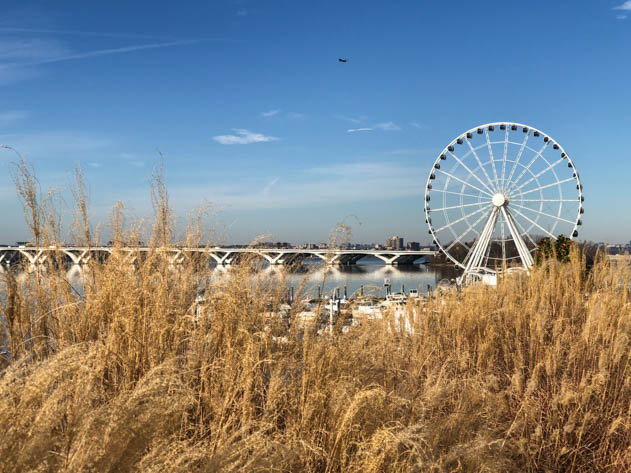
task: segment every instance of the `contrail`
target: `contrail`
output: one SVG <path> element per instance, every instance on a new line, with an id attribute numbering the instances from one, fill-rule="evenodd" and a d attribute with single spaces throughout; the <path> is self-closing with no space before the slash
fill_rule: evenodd
<path id="1" fill-rule="evenodd" d="M 67 30 L 45 29 L 17 28 L 19 27 L 0 27 L 0 33 L 26 33 L 47 34 L 68 35 L 87 36 L 100 37 L 123 38 L 148 39 L 152 39 L 171 40 L 175 38 L 171 37 L 137 34 L 100 32 L 85 31 Z"/>
<path id="2" fill-rule="evenodd" d="M 93 31 L 69 30 L 45 29 L 24 28 L 14 27 L 6 27 L 0 26 L 0 34 L 5 33 L 25 33 L 42 34 L 65 35 L 71 35 L 93 37 L 118 38 L 143 39 L 148 39 L 168 41 L 177 41 L 178 37 L 128 33 L 97 32 Z M 219 37 L 197 37 L 188 39 L 199 41 L 234 42 L 243 42 L 241 40 Z M 181 38 L 179 40 L 185 40 Z"/>
<path id="3" fill-rule="evenodd" d="M 30 62 L 22 63 L 5 64 L 4 66 L 14 66 L 21 67 L 47 64 L 66 61 L 77 60 L 116 54 L 122 54 L 136 51 L 184 45 L 196 43 L 199 41 L 197 40 L 180 40 L 182 41 L 177 41 L 140 45 L 136 45 L 118 48 L 97 50 L 84 53 L 80 53 L 57 57 Z"/>

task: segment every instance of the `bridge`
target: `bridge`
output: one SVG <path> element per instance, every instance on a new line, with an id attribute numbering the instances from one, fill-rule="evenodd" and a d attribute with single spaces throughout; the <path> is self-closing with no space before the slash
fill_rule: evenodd
<path id="1" fill-rule="evenodd" d="M 422 257 L 433 256 L 437 252 L 429 249 L 417 250 L 358 250 L 324 249 L 268 248 L 243 248 L 213 247 L 205 248 L 169 247 L 164 248 L 132 247 L 115 248 L 108 246 L 83 247 L 75 246 L 52 246 L 44 247 L 22 246 L 0 246 L 0 265 L 9 266 L 23 262 L 35 265 L 51 262 L 74 264 L 86 264 L 92 261 L 103 262 L 115 251 L 121 252 L 124 257 L 131 265 L 151 252 L 164 254 L 171 264 L 182 264 L 188 256 L 195 255 L 205 257 L 211 262 L 221 265 L 229 265 L 237 262 L 245 256 L 261 257 L 271 265 L 296 264 L 310 258 L 319 260 L 330 265 L 351 265 L 368 256 L 373 256 L 383 261 L 387 265 L 397 265 L 410 264 Z"/>

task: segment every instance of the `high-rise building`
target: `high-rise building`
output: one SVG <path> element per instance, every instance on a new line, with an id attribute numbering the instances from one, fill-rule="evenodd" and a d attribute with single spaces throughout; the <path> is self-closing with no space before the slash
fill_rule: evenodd
<path id="1" fill-rule="evenodd" d="M 420 243 L 418 242 L 408 242 L 407 245 L 407 249 L 409 250 L 416 251 L 420 250 Z"/>
<path id="2" fill-rule="evenodd" d="M 404 248 L 404 239 L 400 237 L 396 236 L 394 236 L 386 240 L 386 248 L 392 250 L 403 250 Z"/>

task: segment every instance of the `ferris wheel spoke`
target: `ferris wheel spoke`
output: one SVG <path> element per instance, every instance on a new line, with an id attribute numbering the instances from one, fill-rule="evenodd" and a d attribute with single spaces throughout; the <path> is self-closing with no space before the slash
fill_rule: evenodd
<path id="1" fill-rule="evenodd" d="M 517 207 L 531 211 L 547 217 L 553 218 L 557 220 L 569 223 L 573 225 L 576 223 L 574 222 L 554 215 L 539 211 L 529 207 L 522 206 L 517 204 L 511 203 L 511 207 Z"/>
<path id="2" fill-rule="evenodd" d="M 514 242 L 517 248 L 520 258 L 525 269 L 527 269 L 534 264 L 532 257 L 526 245 L 521 236 L 517 227 L 511 216 L 510 212 L 505 208 L 507 207 L 502 207 L 501 210 L 503 215 L 507 222 L 508 227 Z"/>
<path id="3" fill-rule="evenodd" d="M 491 193 L 494 193 L 494 190 L 488 187 L 488 185 L 483 182 L 470 168 L 463 163 L 461 159 L 452 152 L 449 152 L 450 155 L 473 177 L 486 189 Z"/>
<path id="4" fill-rule="evenodd" d="M 460 196 L 476 198 L 480 198 L 480 195 L 466 194 L 459 192 L 443 190 L 444 189 L 432 189 L 432 191 L 441 192 L 447 194 L 451 194 Z"/>
<path id="5" fill-rule="evenodd" d="M 501 188 L 503 189 L 505 185 L 507 155 L 509 136 L 509 129 L 510 128 L 506 127 L 503 153 L 502 164 L 502 179 Z"/>
<path id="6" fill-rule="evenodd" d="M 491 162 L 497 190 L 499 187 L 499 183 L 497 171 L 493 154 L 492 148 L 489 137 L 488 130 L 485 130 L 485 134 L 489 155 Z"/>
<path id="7" fill-rule="evenodd" d="M 485 208 L 482 208 L 451 222 L 436 230 L 435 231 L 434 233 L 437 233 L 443 230 L 447 229 L 460 222 L 474 215 L 476 215 L 485 210 Z"/>
<path id="8" fill-rule="evenodd" d="M 469 139 L 464 140 L 466 141 L 478 164 L 478 165 L 483 172 L 488 182 L 491 183 L 492 181 L 481 161 L 475 149 L 471 144 L 469 140 Z"/>
<path id="9" fill-rule="evenodd" d="M 547 147 L 549 142 L 545 142 L 541 149 L 538 151 L 528 164 L 524 168 L 516 179 L 509 185 L 508 192 L 514 189 L 515 185 L 519 182 L 524 175 L 530 168 L 535 161 L 540 157 Z"/>
<path id="10" fill-rule="evenodd" d="M 519 202 L 578 202 L 578 200 L 574 199 L 518 199 Z"/>
<path id="11" fill-rule="evenodd" d="M 534 221 L 528 217 L 518 210 L 514 209 L 517 214 L 521 215 L 521 216 L 532 224 L 540 229 L 556 241 L 556 237 L 546 229 L 542 227 L 535 221 Z"/>
<path id="12" fill-rule="evenodd" d="M 486 215 L 482 214 L 474 223 L 470 224 L 465 232 L 455 238 L 446 249 L 447 252 L 458 242 L 466 246 L 462 240 L 464 237 L 466 235 L 484 219 Z"/>
<path id="13" fill-rule="evenodd" d="M 431 208 L 431 211 L 442 211 L 455 209 L 459 209 L 465 207 L 478 206 L 483 205 L 487 205 L 488 207 L 489 203 L 487 202 L 478 202 L 474 203 L 464 204 L 452 206 L 440 208 Z"/>
<path id="14" fill-rule="evenodd" d="M 544 169 L 538 173 L 534 175 L 529 179 L 517 187 L 518 188 L 513 189 L 513 191 L 518 191 L 530 183 L 535 180 L 543 174 L 551 170 L 555 167 L 562 162 L 563 162 L 564 158 L 561 158 Z"/>
<path id="15" fill-rule="evenodd" d="M 436 168 L 436 172 L 439 172 L 446 175 L 455 180 L 476 190 L 490 197 L 493 195 L 477 187 L 472 184 L 465 181 L 445 171 Z"/>
<path id="16" fill-rule="evenodd" d="M 510 197 L 515 197 L 525 195 L 534 192 L 548 188 L 568 182 L 574 180 L 574 177 L 573 177 L 562 180 L 549 184 L 535 188 L 516 194 L 513 196 Z"/>
<path id="17" fill-rule="evenodd" d="M 530 235 L 515 217 L 511 215 L 516 226 L 522 235 L 527 235 L 525 236 L 529 239 L 533 246 L 533 250 L 537 245 Z"/>
<path id="18" fill-rule="evenodd" d="M 526 133 L 517 156 L 514 162 L 510 173 L 507 179 L 508 182 L 511 182 L 512 177 L 514 173 L 522 155 L 526 146 L 529 137 L 529 133 Z M 506 187 L 503 189 L 506 190 Z"/>

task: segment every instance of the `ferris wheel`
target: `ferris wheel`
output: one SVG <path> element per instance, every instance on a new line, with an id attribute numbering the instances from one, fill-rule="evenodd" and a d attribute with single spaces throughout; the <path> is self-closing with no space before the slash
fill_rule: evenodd
<path id="1" fill-rule="evenodd" d="M 460 282 L 488 275 L 495 275 L 504 268 L 520 267 L 527 269 L 534 264 L 533 253 L 541 239 L 547 237 L 554 239 L 561 235 L 573 238 L 577 237 L 582 214 L 584 197 L 578 171 L 573 162 L 561 146 L 547 134 L 523 124 L 501 122 L 483 125 L 472 129 L 455 138 L 438 156 L 428 177 L 425 193 L 425 217 L 435 244 L 450 260 L 464 270 Z"/>

